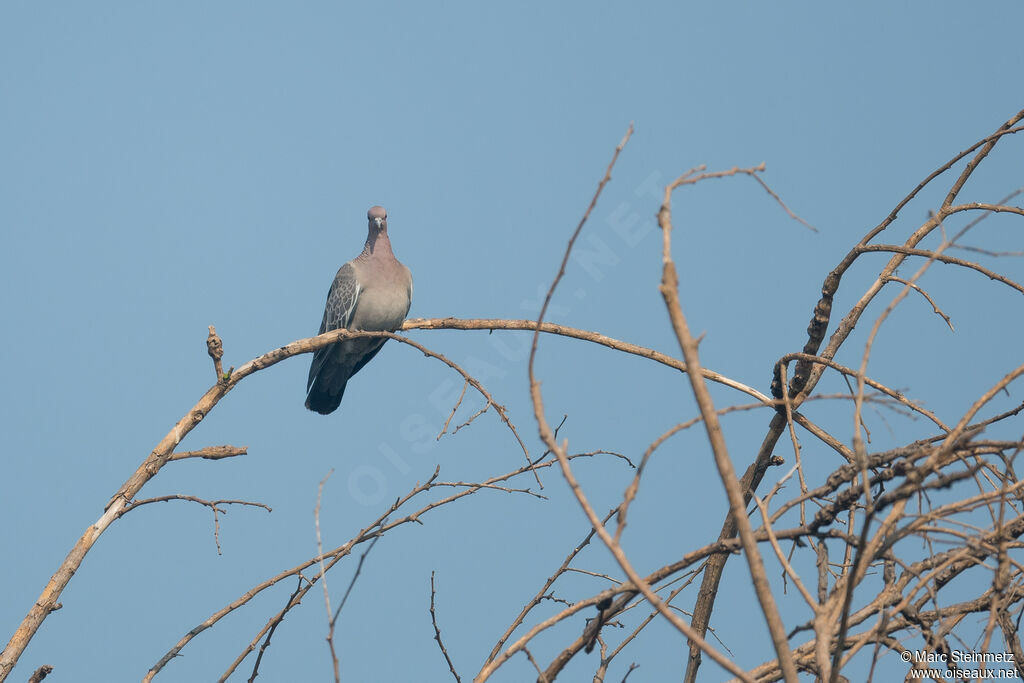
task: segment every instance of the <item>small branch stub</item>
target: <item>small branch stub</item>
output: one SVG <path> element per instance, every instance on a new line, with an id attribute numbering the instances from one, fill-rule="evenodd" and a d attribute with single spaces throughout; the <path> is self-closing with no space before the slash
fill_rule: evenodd
<path id="1" fill-rule="evenodd" d="M 43 665 L 36 670 L 28 680 L 31 683 L 38 683 L 42 681 L 53 671 L 53 667 L 50 665 Z"/>
<path id="2" fill-rule="evenodd" d="M 222 341 L 216 333 L 214 325 L 208 326 L 209 332 L 207 340 L 207 347 L 209 356 L 213 359 L 216 374 L 218 382 L 225 380 L 226 378 L 223 373 L 221 361 L 223 354 L 223 346 Z"/>

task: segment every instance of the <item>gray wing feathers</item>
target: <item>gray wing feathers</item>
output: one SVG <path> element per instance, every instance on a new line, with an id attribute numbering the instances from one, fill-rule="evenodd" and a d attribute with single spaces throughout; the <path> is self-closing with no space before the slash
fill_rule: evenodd
<path id="1" fill-rule="evenodd" d="M 346 263 L 339 270 L 328 294 L 323 323 L 321 327 L 321 333 L 330 330 L 347 327 L 350 322 L 358 300 L 360 288 L 355 269 L 351 263 Z"/>
<path id="2" fill-rule="evenodd" d="M 347 327 L 351 319 L 357 303 L 360 289 L 355 269 L 351 263 L 346 263 L 339 270 L 329 291 L 319 334 L 336 329 Z M 310 368 L 307 383 L 307 392 L 315 379 L 335 349 L 336 345 L 329 345 L 316 351 Z"/>

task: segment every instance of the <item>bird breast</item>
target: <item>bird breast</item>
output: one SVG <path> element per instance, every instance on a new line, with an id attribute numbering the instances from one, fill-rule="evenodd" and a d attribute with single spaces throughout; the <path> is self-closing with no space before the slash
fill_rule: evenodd
<path id="1" fill-rule="evenodd" d="M 386 288 L 367 287 L 360 292 L 356 308 L 350 325 L 351 329 L 393 331 L 399 329 L 404 321 L 410 306 L 410 301 L 407 293 L 401 296 L 395 296 L 393 291 Z"/>

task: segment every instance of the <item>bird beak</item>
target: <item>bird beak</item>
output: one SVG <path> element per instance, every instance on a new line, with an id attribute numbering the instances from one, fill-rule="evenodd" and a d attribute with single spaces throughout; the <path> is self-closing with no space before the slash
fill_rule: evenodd
<path id="1" fill-rule="evenodd" d="M 373 220 L 378 230 L 382 227 L 383 219 L 379 217 L 375 217 Z"/>

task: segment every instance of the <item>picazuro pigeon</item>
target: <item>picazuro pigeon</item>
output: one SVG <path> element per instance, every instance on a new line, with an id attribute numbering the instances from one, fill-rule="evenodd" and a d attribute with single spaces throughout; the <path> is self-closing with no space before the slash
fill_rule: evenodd
<path id="1" fill-rule="evenodd" d="M 382 206 L 372 206 L 368 212 L 368 233 L 363 252 L 340 268 L 330 288 L 319 334 L 339 328 L 354 330 L 395 331 L 401 327 L 410 308 L 413 285 L 410 270 L 395 258 L 387 231 L 387 214 Z M 376 355 L 387 339 L 370 337 L 345 340 L 322 348 L 315 352 L 308 375 L 306 408 L 321 414 L 331 414 L 340 404 L 348 380 Z"/>

